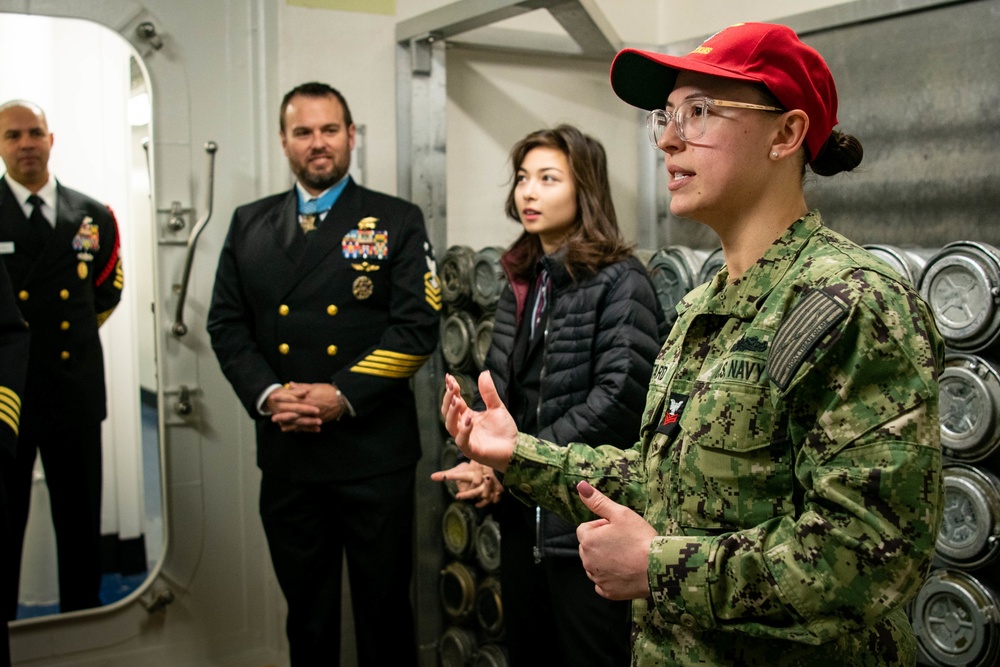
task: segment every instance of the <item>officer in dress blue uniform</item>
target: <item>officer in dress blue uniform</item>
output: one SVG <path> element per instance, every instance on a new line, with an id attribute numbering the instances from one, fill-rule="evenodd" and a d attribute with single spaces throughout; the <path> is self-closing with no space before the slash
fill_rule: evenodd
<path id="1" fill-rule="evenodd" d="M 260 510 L 277 578 L 288 603 L 287 631 L 293 665 L 337 665 L 340 651 L 341 567 L 346 553 L 359 662 L 363 665 L 416 665 L 414 622 L 410 601 L 415 464 L 420 456 L 416 408 L 409 381 L 436 348 L 441 300 L 434 259 L 420 210 L 414 204 L 358 186 L 347 173 L 356 132 L 347 103 L 339 92 L 325 84 L 307 82 L 287 93 L 281 105 L 281 142 L 297 182 L 292 190 L 236 208 L 220 258 L 207 327 L 222 370 L 257 427 L 257 461 L 262 472 Z"/>
<path id="2" fill-rule="evenodd" d="M 3 263 L 0 261 L 0 459 L 8 459 L 4 465 L 8 465 L 15 454 L 20 422 L 21 399 L 26 375 L 30 340 L 28 331 L 15 301 L 9 277 Z M 14 565 L 14 555 L 11 549 L 11 539 L 4 480 L 0 475 L 0 572 L 8 572 Z M 9 667 L 10 663 L 8 631 L 5 623 L 0 634 L 0 667 Z M 0 577 L 0 599 L 8 599 L 15 593 L 5 589 L 13 581 L 7 577 Z"/>
<path id="3" fill-rule="evenodd" d="M 40 451 L 46 476 L 57 543 L 60 610 L 69 611 L 98 606 L 101 579 L 100 536 L 102 482 L 101 423 L 107 414 L 103 356 L 98 330 L 120 301 L 123 283 L 117 224 L 108 206 L 60 184 L 48 172 L 48 160 L 53 141 L 43 111 L 31 102 L 17 99 L 0 105 L 0 153 L 8 171 L 0 181 L 0 252 L 11 281 L 16 302 L 30 330 L 30 351 L 16 459 L 0 461 L 9 504 L 15 565 L 2 575 L 14 578 L 7 589 L 14 594 L 2 601 L 7 619 L 15 616 L 21 551 L 29 506 L 35 454 Z"/>

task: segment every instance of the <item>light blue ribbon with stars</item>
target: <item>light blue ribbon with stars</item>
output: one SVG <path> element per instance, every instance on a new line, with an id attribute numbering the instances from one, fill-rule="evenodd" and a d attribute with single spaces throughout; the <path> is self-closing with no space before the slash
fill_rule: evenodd
<path id="1" fill-rule="evenodd" d="M 327 190 L 316 198 L 307 198 L 308 194 L 300 186 L 296 188 L 298 197 L 298 209 L 300 214 L 307 215 L 321 215 L 327 212 L 335 203 L 346 186 L 349 179 L 345 177 L 339 182 Z"/>

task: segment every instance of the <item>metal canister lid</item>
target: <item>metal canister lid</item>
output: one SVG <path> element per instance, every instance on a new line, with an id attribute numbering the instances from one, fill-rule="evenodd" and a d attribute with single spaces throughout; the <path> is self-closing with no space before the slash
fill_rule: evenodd
<path id="1" fill-rule="evenodd" d="M 463 559 L 471 555 L 473 546 L 473 538 L 478 519 L 475 508 L 463 501 L 454 501 L 447 506 L 442 516 L 442 532 L 444 544 L 446 551 L 459 559 Z"/>
<path id="2" fill-rule="evenodd" d="M 506 651 L 504 647 L 496 643 L 488 642 L 480 646 L 474 659 L 473 667 L 507 667 L 509 663 Z"/>
<path id="3" fill-rule="evenodd" d="M 475 571 L 460 561 L 454 561 L 447 564 L 440 574 L 439 590 L 442 607 L 450 619 L 457 620 L 468 619 L 474 610 L 475 598 L 478 577 Z"/>
<path id="4" fill-rule="evenodd" d="M 450 370 L 457 372 L 466 372 L 474 369 L 475 365 L 473 354 L 473 341 L 475 334 L 476 324 L 471 314 L 463 310 L 457 310 L 441 321 L 441 348 L 442 354 Z"/>
<path id="5" fill-rule="evenodd" d="M 439 470 L 448 470 L 455 466 L 460 453 L 459 449 L 453 438 L 448 437 L 443 444 L 441 450 L 439 460 Z M 458 491 L 457 481 L 453 480 L 445 480 L 444 485 L 445 489 L 450 497 L 454 498 Z"/>
<path id="6" fill-rule="evenodd" d="M 697 251 L 684 246 L 665 246 L 655 253 L 647 265 L 647 271 L 668 322 L 672 322 L 676 317 L 676 306 L 685 295 L 695 286 L 699 270 L 707 253 L 703 251 Z"/>
<path id="7" fill-rule="evenodd" d="M 478 651 L 478 643 L 474 632 L 467 628 L 459 626 L 450 626 L 442 634 L 438 642 L 438 650 L 441 667 L 464 667 L 471 662 Z"/>
<path id="8" fill-rule="evenodd" d="M 995 592 L 971 575 L 952 569 L 941 569 L 932 572 L 917 595 L 912 608 L 912 626 L 921 652 L 935 665 L 961 665 L 969 667 L 991 667 L 997 664 L 998 646 L 998 600 Z"/>
<path id="9" fill-rule="evenodd" d="M 977 352 L 990 347 L 1000 334 L 1000 310 L 997 306 L 1000 299 L 1000 251 L 989 244 L 960 241 L 945 245 L 928 260 L 921 277 L 919 291 L 931 307 L 938 327 L 948 346 L 960 351 Z"/>
<path id="10" fill-rule="evenodd" d="M 921 277 L 928 258 L 932 253 L 924 249 L 906 249 L 891 245 L 879 244 L 869 244 L 862 247 L 886 263 L 913 287 L 917 287 Z"/>
<path id="11" fill-rule="evenodd" d="M 474 544 L 474 550 L 477 562 L 486 572 L 495 572 L 499 570 L 501 563 L 501 535 L 499 524 L 488 514 L 476 528 Z"/>
<path id="12" fill-rule="evenodd" d="M 488 637 L 495 639 L 501 637 L 504 633 L 504 620 L 500 582 L 495 576 L 487 576 L 480 583 L 477 588 L 475 607 L 475 614 L 480 627 Z"/>
<path id="13" fill-rule="evenodd" d="M 474 362 L 478 370 L 483 370 L 485 367 L 485 363 L 488 351 L 492 343 L 494 324 L 494 319 L 491 313 L 480 318 L 475 327 L 472 353 L 473 353 Z"/>
<path id="14" fill-rule="evenodd" d="M 722 267 L 725 263 L 725 258 L 723 253 L 723 249 L 720 247 L 710 252 L 705 258 L 698 273 L 697 283 L 700 284 L 712 280 L 715 275 Z"/>
<path id="15" fill-rule="evenodd" d="M 471 291 L 473 300 L 484 309 L 493 310 L 507 281 L 500 262 L 502 252 L 501 248 L 491 246 L 483 248 L 475 253 L 473 260 L 472 280 Z"/>
<path id="16" fill-rule="evenodd" d="M 980 568 L 995 561 L 1000 550 L 1000 480 L 987 471 L 964 464 L 953 464 L 943 467 L 944 500 L 943 518 L 939 531 L 936 544 L 936 555 L 947 565 L 968 569 Z"/>
<path id="17" fill-rule="evenodd" d="M 462 245 L 453 245 L 447 250 L 438 267 L 439 279 L 441 286 L 442 299 L 445 303 L 454 307 L 461 307 L 468 304 L 471 300 L 471 290 L 473 270 L 473 260 L 475 252 L 471 247 Z"/>
<path id="18" fill-rule="evenodd" d="M 971 462 L 982 460 L 992 454 L 1000 445 L 1000 374 L 992 362 L 975 355 L 951 352 L 946 355 L 944 370 L 939 379 L 939 417 L 942 447 L 945 455 L 955 460 Z"/>

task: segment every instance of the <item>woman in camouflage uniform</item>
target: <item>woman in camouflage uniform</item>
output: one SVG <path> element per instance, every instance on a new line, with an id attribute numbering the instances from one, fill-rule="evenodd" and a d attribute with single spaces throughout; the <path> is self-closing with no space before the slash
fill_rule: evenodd
<path id="1" fill-rule="evenodd" d="M 448 428 L 465 454 L 504 472 L 508 490 L 582 523 L 577 530 L 583 564 L 600 595 L 633 601 L 633 665 L 913 665 L 917 647 L 903 606 L 915 596 L 929 568 L 943 503 L 937 385 L 945 349 L 926 304 L 899 276 L 853 243 L 823 226 L 819 213 L 806 207 L 802 184 L 805 167 L 822 176 L 853 169 L 862 159 L 858 140 L 835 130 L 837 98 L 832 76 L 824 60 L 784 25 L 742 24 L 722 30 L 683 58 L 626 48 L 613 62 L 610 82 L 621 99 L 650 112 L 651 139 L 665 154 L 673 214 L 703 222 L 719 235 L 727 263 L 717 275 L 682 299 L 675 325 L 656 360 L 638 440 L 630 450 L 573 445 L 562 449 L 516 431 L 485 375 L 479 379 L 487 410 L 469 411 L 451 381 L 442 408 Z"/>

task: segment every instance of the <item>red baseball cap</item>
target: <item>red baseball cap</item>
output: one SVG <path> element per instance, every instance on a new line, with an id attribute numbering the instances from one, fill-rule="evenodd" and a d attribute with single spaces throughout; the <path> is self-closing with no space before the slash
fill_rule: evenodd
<path id="1" fill-rule="evenodd" d="M 811 160 L 818 156 L 837 121 L 837 93 L 832 75 L 826 63 L 817 51 L 800 41 L 794 30 L 782 25 L 761 23 L 740 23 L 719 31 L 684 57 L 625 48 L 617 54 L 612 64 L 610 76 L 612 88 L 621 99 L 634 106 L 649 110 L 664 108 L 669 94 L 673 89 L 679 70 L 731 79 L 763 83 L 786 110 L 800 109 L 808 115 L 810 124 L 805 141 Z"/>

